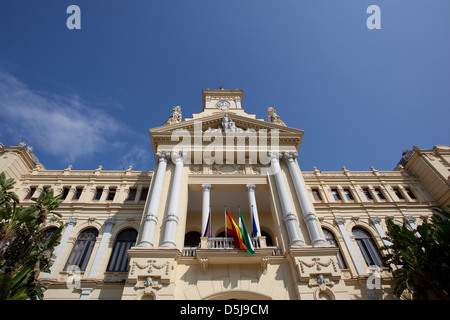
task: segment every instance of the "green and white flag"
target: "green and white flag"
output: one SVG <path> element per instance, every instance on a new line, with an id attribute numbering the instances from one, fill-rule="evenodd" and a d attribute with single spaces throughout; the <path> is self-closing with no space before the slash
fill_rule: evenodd
<path id="1" fill-rule="evenodd" d="M 248 232 L 243 218 L 239 207 L 239 227 L 241 231 L 242 238 L 244 243 L 247 248 L 247 253 L 251 255 L 251 254 L 255 253 L 254 249 L 250 236 Z"/>

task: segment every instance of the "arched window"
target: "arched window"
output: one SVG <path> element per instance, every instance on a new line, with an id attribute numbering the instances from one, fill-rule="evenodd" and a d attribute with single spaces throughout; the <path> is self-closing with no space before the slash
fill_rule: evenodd
<path id="1" fill-rule="evenodd" d="M 339 248 L 339 250 L 337 256 L 339 267 L 342 269 L 346 269 L 347 267 L 344 259 L 343 258 L 343 257 L 338 244 L 333 233 L 327 229 L 323 228 L 322 229 L 325 236 L 325 239 L 327 242 L 329 244 Z"/>
<path id="2" fill-rule="evenodd" d="M 368 266 L 375 265 L 379 267 L 383 267 L 383 263 L 380 254 L 376 245 L 374 241 L 369 232 L 362 228 L 358 227 L 353 227 L 352 231 L 362 255 L 363 255 L 365 261 Z"/>
<path id="3" fill-rule="evenodd" d="M 43 231 L 42 240 L 40 244 L 40 247 L 43 247 L 48 241 L 54 233 L 58 228 L 56 227 L 49 227 Z"/>
<path id="4" fill-rule="evenodd" d="M 201 234 L 200 233 L 195 231 L 192 231 L 185 234 L 184 245 L 186 247 L 197 247 L 199 246 Z"/>
<path id="5" fill-rule="evenodd" d="M 266 244 L 269 248 L 270 247 L 274 246 L 273 243 L 271 236 L 266 232 L 265 231 L 261 231 L 261 236 L 265 236 L 266 238 Z"/>
<path id="6" fill-rule="evenodd" d="M 67 270 L 70 266 L 74 265 L 79 267 L 81 271 L 85 271 L 87 265 L 98 235 L 98 230 L 94 228 L 89 228 L 91 229 L 87 229 L 80 234 L 77 239 L 64 269 Z"/>
<path id="7" fill-rule="evenodd" d="M 137 231 L 133 229 L 125 229 L 117 236 L 107 269 L 107 271 L 118 272 L 127 272 L 129 269 L 129 264 L 127 254 L 127 250 L 134 246 L 136 242 L 137 235 Z"/>

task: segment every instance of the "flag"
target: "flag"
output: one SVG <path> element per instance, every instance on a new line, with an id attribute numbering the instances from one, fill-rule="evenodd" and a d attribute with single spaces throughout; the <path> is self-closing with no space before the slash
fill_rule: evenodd
<path id="1" fill-rule="evenodd" d="M 247 249 L 247 253 L 251 255 L 251 254 L 255 253 L 253 245 L 249 234 L 248 233 L 244 220 L 241 213 L 240 208 L 239 209 L 239 228 L 240 228 L 243 240 L 244 243 Z"/>
<path id="2" fill-rule="evenodd" d="M 256 223 L 253 207 L 253 204 L 251 207 L 252 212 L 251 210 L 251 214 L 253 230 L 253 236 L 257 236 L 259 232 L 258 227 Z"/>
<path id="3" fill-rule="evenodd" d="M 210 237 L 211 239 L 212 235 L 211 218 L 211 207 L 210 207 L 208 219 L 206 227 L 204 232 L 203 237 Z"/>
<path id="4" fill-rule="evenodd" d="M 226 234 L 229 235 L 233 236 L 234 240 L 234 248 L 247 250 L 247 248 L 244 243 L 242 237 L 239 227 L 236 224 L 230 215 L 227 210 L 225 210 L 226 216 Z"/>

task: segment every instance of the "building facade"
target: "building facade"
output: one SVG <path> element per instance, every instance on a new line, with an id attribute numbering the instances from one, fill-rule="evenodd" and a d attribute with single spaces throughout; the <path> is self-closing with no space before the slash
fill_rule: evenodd
<path id="1" fill-rule="evenodd" d="M 385 231 L 385 218 L 390 217 L 399 223 L 407 222 L 414 229 L 424 217 L 432 216 L 434 206 L 445 209 L 450 203 L 449 173 L 450 146 L 437 146 L 430 150 L 422 150 L 418 147 L 405 151 L 394 171 L 349 171 L 344 166 L 340 172 L 301 171 L 297 156 L 304 131 L 286 126 L 273 108 L 268 108 L 267 121 L 246 113 L 242 105 L 243 90 L 207 90 L 202 95 L 203 111 L 183 120 L 180 107 L 174 107 L 165 125 L 149 130 L 156 163 L 154 171 L 105 171 L 101 167 L 91 170 L 46 170 L 26 144 L 8 147 L 0 145 L 0 170 L 16 180 L 15 191 L 23 205 L 30 204 L 32 197 L 39 197 L 46 188 L 52 188 L 63 200 L 59 208 L 65 227 L 60 244 L 55 251 L 55 262 L 50 273 L 39 275 L 47 287 L 44 299 L 189 299 L 302 299 L 392 299 L 393 278 L 382 260 Z M 254 254 L 234 247 L 234 241 L 225 231 L 225 210 L 238 223 L 240 211 L 250 233 Z M 47 220 L 49 233 L 56 224 L 55 217 Z"/>

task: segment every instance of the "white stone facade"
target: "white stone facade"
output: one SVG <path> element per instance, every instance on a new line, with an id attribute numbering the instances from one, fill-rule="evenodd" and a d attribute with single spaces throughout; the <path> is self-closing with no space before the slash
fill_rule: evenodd
<path id="1" fill-rule="evenodd" d="M 165 125 L 149 130 L 157 162 L 154 172 L 135 171 L 130 168 L 124 171 L 88 170 L 47 170 L 21 146 L 0 147 L 0 170 L 17 180 L 15 191 L 24 205 L 31 203 L 30 197 L 39 197 L 45 188 L 53 188 L 56 194 L 64 194 L 65 199 L 58 209 L 66 226 L 60 245 L 55 252 L 55 263 L 50 274 L 39 275 L 48 286 L 45 299 L 345 299 L 393 299 L 392 291 L 393 279 L 386 266 L 374 267 L 368 264 L 354 234 L 355 228 L 367 233 L 376 249 L 384 245 L 385 217 L 390 217 L 399 222 L 407 221 L 413 227 L 432 214 L 432 207 L 444 207 L 450 203 L 448 175 L 450 152 L 449 146 L 438 146 L 433 150 L 415 150 L 393 171 L 349 171 L 344 167 L 340 172 L 304 171 L 300 170 L 302 130 L 287 127 L 272 108 L 268 122 L 244 112 L 242 90 L 203 90 L 203 112 L 182 121 L 180 107 Z M 253 228 L 250 210 L 256 217 L 255 224 L 259 232 L 254 236 L 255 254 L 249 255 L 246 251 L 232 248 L 224 237 L 224 206 L 237 222 L 239 207 L 249 230 Z M 249 143 L 252 131 L 279 130 L 279 150 L 268 154 L 266 163 L 252 161 Z M 92 228 L 98 232 L 83 270 L 72 270 L 66 264 L 81 234 Z M 127 270 L 111 271 L 110 263 L 121 251 L 115 249 L 126 230 L 135 230 L 137 237 L 127 250 Z M 208 151 L 213 141 L 196 138 L 196 125 L 202 135 L 228 133 L 235 143 Z M 188 152 L 170 138 L 175 133 L 185 133 L 194 148 Z M 228 160 L 221 163 L 206 161 L 220 153 Z M 374 288 L 366 286 L 374 277 L 375 271 L 378 285 Z M 210 218 L 212 234 L 204 236 Z M 55 224 L 55 220 L 48 219 L 48 228 Z M 194 150 L 202 152 L 199 162 Z M 334 238 L 334 246 L 328 238 L 331 233 Z M 238 144 L 241 137 L 245 144 Z"/>

